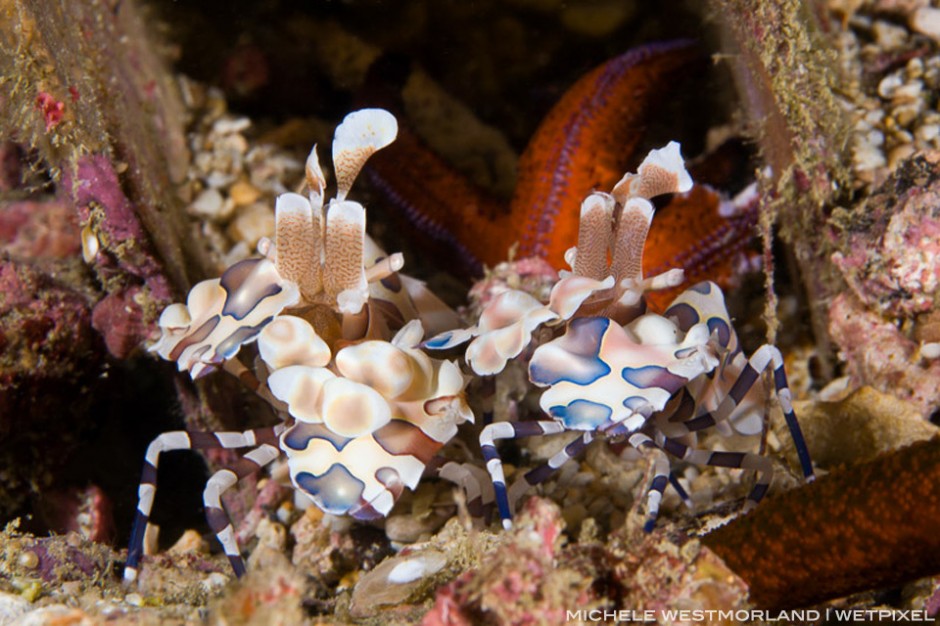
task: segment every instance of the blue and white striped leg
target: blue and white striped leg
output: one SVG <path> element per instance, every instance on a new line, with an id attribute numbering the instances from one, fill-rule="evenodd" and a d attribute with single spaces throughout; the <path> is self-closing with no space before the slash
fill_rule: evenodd
<path id="1" fill-rule="evenodd" d="M 174 431 L 161 434 L 151 442 L 146 452 L 138 494 L 139 499 L 131 535 L 123 578 L 125 583 L 132 583 L 137 577 L 139 563 L 144 551 L 144 542 L 150 526 L 149 520 L 157 485 L 157 471 L 160 455 L 164 452 L 178 450 L 256 447 L 261 444 L 276 445 L 279 436 L 283 429 L 283 425 L 240 432 L 200 432 Z"/>
<path id="2" fill-rule="evenodd" d="M 241 577 L 245 572 L 245 566 L 235 536 L 234 530 L 229 517 L 222 506 L 221 497 L 224 492 L 233 486 L 240 480 L 272 462 L 280 456 L 280 449 L 274 445 L 265 443 L 248 452 L 230 467 L 218 471 L 208 480 L 203 495 L 206 517 L 210 528 L 219 540 L 236 576 Z"/>
<path id="3" fill-rule="evenodd" d="M 773 371 L 775 389 L 799 458 L 803 474 L 807 482 L 811 482 L 815 477 L 811 459 L 800 427 L 792 406 L 791 395 L 786 376 L 782 355 L 776 347 L 764 344 L 748 360 L 731 389 L 714 412 L 714 420 L 722 421 L 727 419 L 759 378 L 761 372 L 771 367 Z"/>
<path id="4" fill-rule="evenodd" d="M 584 432 L 581 436 L 574 439 L 541 465 L 527 472 L 510 486 L 508 492 L 508 499 L 513 506 L 530 488 L 545 481 L 566 463 L 582 453 L 594 437 L 593 432 Z"/>
<path id="5" fill-rule="evenodd" d="M 645 456 L 652 456 L 652 463 L 653 475 L 648 489 L 647 502 L 647 520 L 644 525 L 644 531 L 651 532 L 654 528 L 665 488 L 669 481 L 670 471 L 670 465 L 668 459 L 664 453 L 648 435 L 636 432 L 628 436 L 628 443 Z"/>
<path id="6" fill-rule="evenodd" d="M 494 443 L 498 439 L 514 439 L 535 436 L 558 434 L 566 430 L 563 425 L 555 421 L 543 420 L 545 421 L 515 422 L 499 422 L 488 425 L 483 429 L 480 435 L 480 442 L 487 469 L 492 480 L 497 504 L 502 523 L 505 529 L 511 528 L 512 524 L 511 520 L 512 516 L 506 486 L 502 463 Z"/>
<path id="7" fill-rule="evenodd" d="M 670 438 L 658 437 L 658 442 L 662 449 L 676 457 L 700 466 L 710 466 L 734 468 L 756 471 L 757 475 L 755 484 L 748 496 L 744 511 L 749 511 L 757 505 L 767 492 L 774 473 L 772 462 L 768 458 L 754 453 L 714 451 L 696 449 Z"/>
<path id="8" fill-rule="evenodd" d="M 722 434 L 731 434 L 730 427 L 722 422 L 717 422 L 713 414 L 703 410 L 696 415 L 697 405 L 696 400 L 687 388 L 683 388 L 677 396 L 675 406 L 667 406 L 667 410 L 657 413 L 654 418 L 656 430 L 671 438 L 679 438 L 712 427 L 725 425 L 727 432 Z"/>
<path id="9" fill-rule="evenodd" d="M 689 495 L 678 481 L 678 479 L 674 472 L 670 471 L 669 478 L 669 484 L 672 485 L 685 506 L 691 511 L 694 510 L 694 505 Z"/>
<path id="10" fill-rule="evenodd" d="M 679 482 L 677 477 L 674 472 L 670 471 L 668 478 L 668 484 L 672 485 L 685 506 L 690 510 L 694 510 L 694 505 L 691 498 L 684 488 Z M 630 429 L 621 422 L 616 424 L 604 431 L 610 438 L 625 436 L 631 432 Z M 610 445 L 617 455 L 622 451 L 621 446 L 629 445 L 627 441 L 611 441 Z M 683 429 L 682 433 L 687 435 L 689 431 Z"/>

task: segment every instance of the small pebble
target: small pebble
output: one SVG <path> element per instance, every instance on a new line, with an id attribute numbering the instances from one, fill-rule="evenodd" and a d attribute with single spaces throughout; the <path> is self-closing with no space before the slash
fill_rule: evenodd
<path id="1" fill-rule="evenodd" d="M 242 206 L 250 204 L 258 200 L 261 194 L 260 190 L 247 181 L 238 181 L 232 185 L 229 191 L 230 198 L 233 200 L 236 206 Z"/>
<path id="2" fill-rule="evenodd" d="M 250 248 L 254 248 L 259 240 L 263 237 L 273 237 L 275 228 L 275 217 L 272 207 L 262 204 L 252 204 L 239 210 L 236 216 L 228 228 L 227 233 L 233 240 L 246 242 Z"/>
<path id="3" fill-rule="evenodd" d="M 229 578 L 223 574 L 218 572 L 211 573 L 202 581 L 202 585 L 208 590 L 217 589 L 224 586 L 229 582 Z"/>
<path id="4" fill-rule="evenodd" d="M 872 31 L 878 46 L 885 49 L 897 49 L 903 47 L 908 37 L 908 33 L 906 29 L 886 21 L 880 20 L 876 20 L 872 27 Z"/>
<path id="5" fill-rule="evenodd" d="M 144 602 L 143 598 L 140 594 L 136 593 L 128 593 L 124 599 L 126 603 L 132 606 L 139 607 L 143 606 Z"/>
<path id="6" fill-rule="evenodd" d="M 920 355 L 924 358 L 932 360 L 940 358 L 940 342 L 921 343 L 920 350 Z"/>
<path id="7" fill-rule="evenodd" d="M 190 211 L 198 216 L 208 218 L 218 218 L 222 210 L 224 199 L 221 193 L 216 188 L 209 188 L 199 194 L 190 206 Z"/>
<path id="8" fill-rule="evenodd" d="M 173 546 L 169 548 L 168 553 L 175 554 L 198 553 L 203 553 L 208 552 L 208 545 L 197 531 L 188 528 L 180 537 Z"/>
<path id="9" fill-rule="evenodd" d="M 880 81 L 877 89 L 880 97 L 887 100 L 892 99 L 895 93 L 903 84 L 903 80 L 900 74 L 896 72 L 888 75 Z"/>
<path id="10" fill-rule="evenodd" d="M 39 564 L 39 557 L 33 550 L 26 550 L 20 554 L 17 560 L 18 565 L 27 569 L 35 569 Z"/>
<path id="11" fill-rule="evenodd" d="M 915 31 L 925 35 L 937 41 L 940 41 L 940 9 L 929 7 L 922 7 L 910 14 L 908 22 L 910 27 Z"/>
<path id="12" fill-rule="evenodd" d="M 888 158 L 888 164 L 889 168 L 893 169 L 904 160 L 913 155 L 915 151 L 914 145 L 907 143 L 893 148 L 890 152 Z"/>
<path id="13" fill-rule="evenodd" d="M 414 560 L 406 561 L 395 566 L 393 570 L 388 575 L 387 579 L 390 583 L 397 584 L 402 584 L 414 581 L 425 576 L 426 572 L 425 564 L 415 558 Z"/>
<path id="14" fill-rule="evenodd" d="M 250 127 L 251 123 L 250 119 L 244 117 L 240 118 L 233 118 L 227 117 L 217 120 L 213 125 L 211 132 L 221 134 L 221 135 L 240 132 Z"/>
<path id="15" fill-rule="evenodd" d="M 13 624 L 21 616 L 29 610 L 30 605 L 29 601 L 19 595 L 2 592 L 0 592 L 0 623 L 5 624 Z"/>

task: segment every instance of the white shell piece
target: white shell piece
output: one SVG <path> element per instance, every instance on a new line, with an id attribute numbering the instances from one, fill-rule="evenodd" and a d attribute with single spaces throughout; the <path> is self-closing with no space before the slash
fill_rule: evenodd
<path id="1" fill-rule="evenodd" d="M 332 378 L 323 386 L 322 401 L 322 416 L 324 424 L 334 432 L 345 437 L 357 437 L 374 431 L 388 423 L 392 419 L 391 409 L 388 403 L 378 391 L 367 385 L 344 378 Z"/>
<path id="2" fill-rule="evenodd" d="M 427 552 L 415 555 L 397 564 L 389 573 L 386 580 L 393 584 L 405 584 L 434 574 L 441 570 L 447 563 L 446 557 L 441 553 L 435 550 L 428 550 Z"/>
<path id="3" fill-rule="evenodd" d="M 924 342 L 920 344 L 920 354 L 924 359 L 932 360 L 940 358 L 940 343 L 936 342 Z"/>
<path id="4" fill-rule="evenodd" d="M 337 181 L 337 199 L 341 201 L 345 198 L 361 168 L 368 158 L 376 151 L 390 144 L 397 137 L 398 128 L 397 121 L 391 113 L 382 109 L 363 109 L 349 114 L 336 129 L 333 144 L 333 160 Z"/>
<path id="5" fill-rule="evenodd" d="M 271 322 L 261 332 L 258 339 L 259 351 L 262 359 L 273 371 L 293 365 L 304 365 L 312 367 L 324 367 L 329 364 L 331 357 L 330 349 L 305 319 L 289 315 L 282 315 Z"/>
<path id="6" fill-rule="evenodd" d="M 87 264 L 91 264 L 98 254 L 100 247 L 100 242 L 96 234 L 89 223 L 81 229 L 81 239 L 83 260 Z"/>
<path id="7" fill-rule="evenodd" d="M 274 396 L 288 404 L 289 413 L 298 420 L 311 423 L 319 423 L 324 421 L 321 411 L 322 400 L 321 395 L 327 382 L 336 378 L 335 374 L 324 368 L 316 368 L 304 366 L 290 366 L 272 372 L 268 378 L 267 383 Z"/>

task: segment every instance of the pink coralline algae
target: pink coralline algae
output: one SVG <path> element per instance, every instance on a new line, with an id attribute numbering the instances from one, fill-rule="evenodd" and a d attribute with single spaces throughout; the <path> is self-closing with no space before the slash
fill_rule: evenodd
<path id="1" fill-rule="evenodd" d="M 63 119 L 65 108 L 64 102 L 59 101 L 53 96 L 46 92 L 40 92 L 36 99 L 36 106 L 41 112 L 45 125 L 45 130 L 48 132 L 55 128 Z"/>
<path id="2" fill-rule="evenodd" d="M 147 337 L 150 330 L 144 318 L 144 313 L 140 303 L 143 291 L 141 287 L 133 286 L 126 289 L 122 289 L 107 295 L 96 304 L 92 313 L 92 325 L 103 337 L 109 353 L 115 356 L 126 356 L 139 346 L 142 338 Z"/>
<path id="3" fill-rule="evenodd" d="M 564 623 L 571 620 L 569 610 L 580 616 L 573 619 L 587 621 L 585 615 L 623 615 L 638 607 L 655 612 L 657 618 L 665 620 L 661 611 L 676 608 L 734 610 L 746 608 L 747 586 L 716 554 L 696 540 L 661 529 L 651 534 L 642 531 L 642 517 L 637 515 L 611 534 L 607 543 L 582 539 L 566 546 L 562 534 L 564 523 L 556 504 L 535 496 L 527 501 L 509 538 L 483 556 L 480 567 L 468 571 L 438 590 L 433 608 L 424 617 L 423 626 L 462 626 L 481 623 L 524 625 Z"/>
<path id="4" fill-rule="evenodd" d="M 104 251 L 95 257 L 95 268 L 111 295 L 100 302 L 95 310 L 95 328 L 103 334 L 110 353 L 119 358 L 126 357 L 131 350 L 147 338 L 149 330 L 145 321 L 153 317 L 162 304 L 170 303 L 172 291 L 162 264 L 149 244 L 149 238 L 132 204 L 124 192 L 111 162 L 103 155 L 92 155 L 80 158 L 73 171 L 63 170 L 63 187 L 72 197 L 77 207 L 81 221 L 90 224 Z M 146 301 L 154 302 L 151 314 L 145 306 Z"/>
<path id="5" fill-rule="evenodd" d="M 519 517 L 509 544 L 487 556 L 480 568 L 465 573 L 437 592 L 435 605 L 422 622 L 423 626 L 462 626 L 487 621 L 496 623 L 517 625 L 565 623 L 566 609 L 574 607 L 593 608 L 599 601 L 591 586 L 594 578 L 557 561 L 561 545 L 561 535 L 564 523 L 557 505 L 539 498 L 532 498 L 526 504 L 523 512 Z"/>
<path id="6" fill-rule="evenodd" d="M 40 513 L 46 526 L 58 533 L 78 532 L 84 539 L 95 542 L 110 542 L 114 537 L 115 530 L 112 504 L 110 499 L 101 488 L 94 484 L 84 488 L 73 488 L 56 490 L 43 495 L 39 505 Z"/>
<path id="7" fill-rule="evenodd" d="M 856 296 L 867 306 L 880 313 L 894 317 L 909 318 L 934 309 L 940 280 L 940 152 L 931 152 L 913 158 L 902 165 L 896 173 L 866 204 L 862 212 L 848 216 L 847 220 L 838 217 L 845 241 L 843 252 L 835 253 L 833 260 Z"/>
<path id="8" fill-rule="evenodd" d="M 926 417 L 940 405 L 940 393 L 936 385 L 940 371 L 935 352 L 940 336 L 937 320 L 940 289 L 940 151 L 915 156 L 903 163 L 861 209 L 852 212 L 838 211 L 832 216 L 841 240 L 841 252 L 834 254 L 833 260 L 851 290 L 834 298 L 829 309 L 829 331 L 839 350 L 853 387 L 867 385 L 915 403 Z"/>
<path id="9" fill-rule="evenodd" d="M 0 211 L 0 248 L 12 257 L 35 260 L 65 259 L 80 253 L 80 230 L 74 208 L 59 199 L 45 201 L 39 200 L 24 200 L 5 204 Z"/>
<path id="10" fill-rule="evenodd" d="M 918 343 L 905 336 L 897 326 L 864 306 L 852 294 L 839 294 L 830 305 L 830 332 L 834 341 L 840 346 L 840 356 L 845 362 L 845 370 L 849 377 L 853 388 L 866 384 L 914 404 L 923 415 L 929 416 L 933 409 L 940 405 L 940 387 L 936 384 L 940 377 L 940 360 L 928 360 L 918 357 Z"/>
<path id="11" fill-rule="evenodd" d="M 94 352 L 95 341 L 90 328 L 89 301 L 85 296 L 23 263 L 8 260 L 0 262 L 0 362 L 0 389 L 18 376 L 33 376 L 39 371 L 43 380 L 72 376 L 76 361 L 83 358 L 82 353 Z M 0 395 L 0 409 L 12 408 L 3 403 Z M 0 414 L 13 415 L 3 409 Z"/>

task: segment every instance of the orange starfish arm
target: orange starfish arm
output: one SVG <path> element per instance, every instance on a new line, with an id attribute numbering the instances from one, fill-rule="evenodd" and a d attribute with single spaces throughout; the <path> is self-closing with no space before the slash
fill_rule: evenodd
<path id="1" fill-rule="evenodd" d="M 676 268 L 685 269 L 685 282 L 676 288 L 646 293 L 648 304 L 655 310 L 663 310 L 687 286 L 706 280 L 713 280 L 725 288 L 733 278 L 741 273 L 741 264 L 747 257 L 747 244 L 754 239 L 758 213 L 756 196 L 747 204 L 739 207 L 734 215 L 721 215 L 721 208 L 729 206 L 731 201 L 722 202 L 718 193 L 706 185 L 696 185 L 689 193 L 675 195 L 666 206 L 657 211 L 648 234 L 644 251 L 643 274 L 649 277 Z"/>

